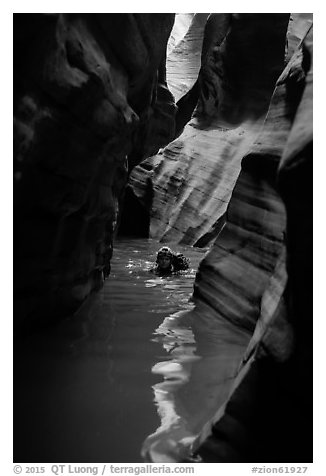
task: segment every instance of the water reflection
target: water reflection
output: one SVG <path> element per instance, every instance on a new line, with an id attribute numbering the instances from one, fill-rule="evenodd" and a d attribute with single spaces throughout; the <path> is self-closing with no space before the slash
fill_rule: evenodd
<path id="1" fill-rule="evenodd" d="M 167 317 L 155 331 L 153 341 L 160 342 L 169 356 L 168 360 L 157 362 L 152 368 L 152 372 L 163 377 L 163 381 L 153 385 L 154 399 L 161 422 L 160 427 L 146 439 L 142 451 L 142 456 L 146 459 L 157 462 L 164 462 L 175 461 L 174 455 L 179 455 L 185 452 L 193 440 L 193 434 L 188 428 L 187 419 L 182 418 L 184 413 L 178 406 L 178 400 L 177 396 L 178 390 L 190 380 L 192 362 L 200 357 L 195 355 L 196 348 L 194 336 L 191 327 L 188 311 L 180 311 Z"/>
<path id="2" fill-rule="evenodd" d="M 163 381 L 153 385 L 154 398 L 161 424 L 154 433 L 147 437 L 143 445 L 142 454 L 145 460 L 156 462 L 174 462 L 181 461 L 191 453 L 193 444 L 200 431 L 226 399 L 243 353 L 248 343 L 249 337 L 245 332 L 236 330 L 227 323 L 216 319 L 209 307 L 204 305 L 188 311 L 181 311 L 168 316 L 155 330 L 153 340 L 160 343 L 168 355 L 167 359 L 155 363 L 152 369 L 152 373 L 162 375 Z"/>
<path id="3" fill-rule="evenodd" d="M 142 447 L 142 456 L 146 461 L 161 462 L 174 462 L 183 460 L 189 453 L 198 435 L 206 423 L 212 418 L 228 396 L 233 380 L 250 337 L 245 331 L 237 330 L 225 321 L 216 317 L 216 313 L 208 306 L 204 304 L 194 306 L 191 297 L 197 267 L 206 251 L 188 247 L 181 250 L 190 260 L 191 268 L 180 275 L 161 277 L 149 272 L 155 261 L 157 242 L 149 241 L 140 245 L 133 242 L 121 243 L 115 250 L 116 263 L 120 259 L 124 266 L 119 268 L 119 274 L 114 277 L 114 266 L 111 285 L 113 301 L 119 308 L 119 322 L 125 321 L 130 327 L 130 317 L 136 322 L 137 332 L 134 336 L 133 346 L 140 345 L 144 346 L 144 332 L 156 318 L 156 323 L 151 332 L 151 344 L 162 350 L 156 352 L 151 365 L 151 374 L 161 380 L 152 386 L 153 397 L 160 423 L 157 428 L 145 440 Z M 124 327 L 124 340 L 130 330 Z M 130 284 L 134 286 L 130 294 Z M 142 251 L 135 254 L 136 249 Z"/>
<path id="4" fill-rule="evenodd" d="M 186 364 L 181 355 L 176 359 L 178 343 L 174 348 L 173 340 L 180 342 L 190 334 L 189 328 L 178 334 L 178 328 L 165 341 L 167 351 L 160 345 L 165 318 L 181 310 L 190 310 L 193 306 L 189 301 L 196 269 L 205 251 L 185 248 L 180 249 L 190 258 L 192 270 L 186 275 L 161 278 L 149 272 L 160 244 L 151 240 L 126 240 L 115 243 L 110 276 L 105 282 L 103 289 L 87 301 L 78 314 L 43 333 L 28 337 L 17 346 L 15 370 L 16 394 L 15 414 L 16 456 L 21 461 L 52 462 L 126 462 L 134 463 L 143 461 L 140 454 L 143 441 L 162 424 L 163 413 L 159 415 L 154 404 L 152 387 L 159 381 L 163 384 L 155 389 L 157 402 L 162 394 L 171 392 L 167 383 L 183 379 L 182 374 L 189 376 L 183 369 L 180 375 L 178 365 L 183 359 L 182 369 Z M 174 364 L 164 370 L 169 376 L 164 386 L 163 373 L 152 373 L 151 368 L 157 364 L 156 371 L 163 372 L 163 361 Z M 166 409 L 167 421 L 173 410 L 178 417 L 181 413 L 171 396 L 171 412 Z M 172 320 L 166 328 L 172 329 Z"/>

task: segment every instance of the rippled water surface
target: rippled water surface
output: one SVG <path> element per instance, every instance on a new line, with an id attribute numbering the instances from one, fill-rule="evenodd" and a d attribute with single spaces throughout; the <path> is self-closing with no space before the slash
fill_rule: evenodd
<path id="1" fill-rule="evenodd" d="M 17 365 L 17 379 L 25 393 L 24 399 L 20 399 L 16 411 L 16 419 L 19 430 L 18 446 L 21 461 L 73 462 L 138 462 L 146 460 L 173 461 L 185 455 L 201 429 L 226 398 L 234 375 L 249 337 L 225 323 L 216 320 L 207 306 L 195 307 L 190 300 L 196 271 L 206 251 L 184 247 L 176 247 L 190 259 L 190 269 L 181 274 L 162 278 L 150 272 L 159 244 L 152 240 L 119 240 L 115 243 L 110 277 L 100 292 L 88 302 L 76 317 L 62 324 L 55 334 L 31 339 Z"/>

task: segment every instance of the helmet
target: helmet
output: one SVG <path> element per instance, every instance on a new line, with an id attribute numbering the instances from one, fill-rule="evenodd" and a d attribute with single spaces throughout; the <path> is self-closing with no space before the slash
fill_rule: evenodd
<path id="1" fill-rule="evenodd" d="M 172 250 L 168 247 L 163 247 L 159 249 L 157 253 L 157 257 L 156 259 L 157 261 L 159 257 L 166 256 L 169 257 L 172 261 L 173 255 L 173 254 Z"/>

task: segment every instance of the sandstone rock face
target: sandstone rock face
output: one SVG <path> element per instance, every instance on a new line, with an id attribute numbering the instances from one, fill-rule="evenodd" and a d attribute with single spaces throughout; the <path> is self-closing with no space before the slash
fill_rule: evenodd
<path id="1" fill-rule="evenodd" d="M 214 245 L 211 251 L 201 265 L 195 287 L 195 295 L 211 304 L 217 313 L 253 331 L 261 311 L 261 299 L 279 256 L 284 246 L 286 223 L 286 214 L 284 204 L 277 188 L 277 170 L 290 130 L 298 102 L 304 76 L 302 68 L 302 56 L 297 49 L 279 78 L 260 132 L 252 145 L 249 153 L 243 157 L 241 172 L 235 186 L 227 213 L 227 223 Z M 290 78 L 298 78 L 291 90 L 287 81 Z M 234 296 L 242 296 L 238 303 Z M 290 41 L 290 47 L 293 47 L 294 41 Z"/>
<path id="2" fill-rule="evenodd" d="M 226 210 L 234 185 L 239 173 L 241 160 L 248 153 L 258 134 L 267 111 L 276 81 L 283 68 L 284 62 L 284 48 L 288 19 L 288 15 L 237 15 L 231 20 L 231 15 L 215 14 L 209 17 L 205 31 L 206 37 L 203 43 L 203 63 L 199 77 L 200 91 L 199 103 L 193 118 L 185 128 L 181 136 L 165 148 L 161 154 L 146 159 L 132 172 L 129 183 L 133 193 L 151 213 L 150 235 L 163 241 L 190 244 L 209 239 L 220 227 L 220 220 Z M 266 54 L 266 43 L 273 46 L 268 48 Z M 239 91 L 239 81 L 244 91 Z"/>
<path id="3" fill-rule="evenodd" d="M 190 90 L 197 80 L 201 64 L 201 54 L 204 35 L 204 31 L 208 14 L 180 14 L 176 16 L 175 25 L 168 46 L 168 52 L 166 66 L 168 79 L 167 80 L 168 86 L 176 101 L 177 101 Z"/>
<path id="4" fill-rule="evenodd" d="M 194 13 L 177 14 L 178 13 L 175 15 L 175 19 L 172 31 L 171 32 L 167 47 L 167 54 L 169 55 L 174 49 L 182 40 L 187 33 L 195 15 Z"/>
<path id="5" fill-rule="evenodd" d="M 100 286 L 104 276 L 109 273 L 113 234 L 116 228 L 122 196 L 129 168 L 146 154 L 168 143 L 174 135 L 174 100 L 165 83 L 165 50 L 174 20 L 174 14 L 14 14 L 14 175 L 15 279 L 14 288 L 17 329 L 23 325 L 30 326 L 32 320 L 44 322 L 72 313 L 92 291 Z"/>
<path id="6" fill-rule="evenodd" d="M 245 354 L 242 365 L 230 397 L 220 409 L 213 420 L 202 433 L 198 454 L 206 461 L 294 461 L 305 462 L 312 461 L 312 292 L 312 224 L 311 220 L 312 200 L 311 186 L 312 180 L 312 35 L 311 19 L 302 24 L 303 41 L 297 44 L 292 57 L 278 81 L 264 126 L 251 154 L 243 160 L 244 165 L 230 202 L 230 213 L 248 163 L 267 161 L 276 163 L 278 169 L 276 174 L 267 173 L 270 180 L 273 175 L 273 201 L 268 205 L 265 218 L 280 226 L 278 243 L 274 232 L 273 240 L 276 253 L 273 264 L 265 278 L 259 309 L 256 315 L 258 319 L 252 339 Z M 218 264 L 214 258 L 214 252 L 218 254 L 223 244 L 223 234 L 230 228 L 228 223 L 215 244 L 211 254 L 206 258 L 208 263 L 212 260 L 218 270 L 217 275 L 222 274 L 222 264 Z M 271 203 L 278 206 L 281 213 L 279 217 L 267 217 L 272 210 Z M 286 216 L 286 233 L 283 246 L 280 234 Z M 302 390 L 298 396 L 297 388 L 299 380 L 302 384 Z M 254 289 L 249 281 L 246 289 Z M 304 187 L 307 193 L 301 194 Z M 281 203 L 281 197 L 285 207 Z"/>

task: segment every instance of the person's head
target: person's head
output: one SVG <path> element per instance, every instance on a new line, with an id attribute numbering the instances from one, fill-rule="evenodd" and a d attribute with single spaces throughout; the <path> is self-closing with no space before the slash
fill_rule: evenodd
<path id="1" fill-rule="evenodd" d="M 168 247 L 162 247 L 157 253 L 156 262 L 158 267 L 162 270 L 166 270 L 166 271 L 172 268 L 172 264 L 173 254 L 172 250 Z"/>

